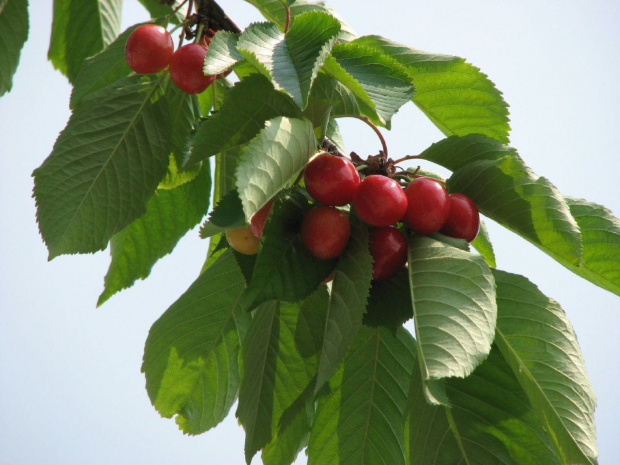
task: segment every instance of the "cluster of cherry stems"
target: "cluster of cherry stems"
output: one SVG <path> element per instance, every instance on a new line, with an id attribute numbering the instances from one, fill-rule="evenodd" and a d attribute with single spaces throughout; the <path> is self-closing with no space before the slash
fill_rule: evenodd
<path id="1" fill-rule="evenodd" d="M 479 213 L 470 197 L 457 193 L 449 194 L 441 183 L 429 177 L 415 177 L 404 189 L 395 179 L 379 174 L 370 174 L 362 179 L 354 164 L 344 157 L 323 153 L 312 159 L 304 170 L 304 184 L 311 197 L 318 202 L 303 218 L 300 231 L 302 243 L 317 258 L 327 260 L 337 258 L 344 250 L 349 240 L 351 230 L 348 215 L 340 208 L 351 203 L 359 217 L 371 227 L 369 235 L 369 249 L 373 262 L 373 280 L 387 280 L 405 266 L 407 259 L 407 243 L 404 235 L 395 224 L 400 223 L 419 234 L 441 233 L 470 242 L 476 237 L 479 227 Z M 172 82 L 181 90 L 189 94 L 200 94 L 219 76 L 203 74 L 203 66 L 208 43 L 198 42 L 186 44 L 175 51 L 171 34 L 164 28 L 153 23 L 137 27 L 128 38 L 125 49 L 126 60 L 132 70 L 141 74 L 157 73 L 168 67 Z M 248 227 L 226 230 L 227 240 L 233 249 L 246 254 L 257 254 L 264 225 L 272 204 L 272 199 L 254 215 Z"/>

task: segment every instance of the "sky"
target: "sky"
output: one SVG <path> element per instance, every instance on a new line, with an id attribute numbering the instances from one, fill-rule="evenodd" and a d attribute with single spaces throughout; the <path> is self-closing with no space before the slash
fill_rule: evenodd
<path id="1" fill-rule="evenodd" d="M 149 403 L 140 369 L 144 341 L 151 325 L 196 278 L 205 256 L 207 243 L 199 239 L 197 229 L 189 232 L 172 254 L 157 262 L 150 277 L 95 308 L 109 262 L 108 251 L 92 255 L 58 257 L 50 262 L 36 226 L 31 173 L 50 153 L 57 136 L 69 119 L 69 82 L 46 61 L 51 22 L 52 2 L 30 1 L 31 30 L 11 92 L 0 98 L 0 256 L 0 465 L 86 464 L 243 464 L 243 431 L 232 414 L 215 429 L 196 437 L 183 436 L 172 419 L 162 419 Z M 620 125 L 620 31 L 617 27 L 620 1 L 524 1 L 518 2 L 433 0 L 334 0 L 328 2 L 359 35 L 378 34 L 421 50 L 464 57 L 488 75 L 503 93 L 511 112 L 511 143 L 534 172 L 551 180 L 563 194 L 603 204 L 620 216 L 618 129 Z M 620 402 L 617 390 L 620 383 L 620 298 L 572 274 L 532 245 L 492 222 L 487 221 L 499 268 L 526 276 L 563 307 L 574 326 L 597 399 L 596 424 L 601 465 L 620 464 Z M 392 157 L 415 154 L 444 136 L 410 103 L 394 117 L 392 131 L 383 131 Z M 341 122 L 347 149 L 362 155 L 377 153 L 381 146 L 373 132 L 357 120 Z M 219 2 L 241 28 L 263 19 L 249 4 L 241 0 Z M 123 27 L 149 19 L 137 0 L 125 0 Z M 295 464 L 306 464 L 303 454 Z"/>

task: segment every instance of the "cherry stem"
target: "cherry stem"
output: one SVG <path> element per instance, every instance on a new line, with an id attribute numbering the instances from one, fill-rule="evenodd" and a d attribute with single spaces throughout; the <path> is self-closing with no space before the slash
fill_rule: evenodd
<path id="1" fill-rule="evenodd" d="M 345 117 L 350 117 L 358 119 L 362 121 L 372 128 L 377 135 L 381 143 L 383 152 L 387 158 L 388 155 L 388 151 L 386 142 L 382 134 L 379 129 L 368 117 L 360 115 L 350 114 L 345 115 Z"/>
<path id="2" fill-rule="evenodd" d="M 401 163 L 408 160 L 418 159 L 421 158 L 419 155 L 407 155 L 393 162 L 396 164 Z"/>
<path id="3" fill-rule="evenodd" d="M 290 26 L 291 18 L 290 7 L 288 6 L 285 7 L 286 20 L 284 28 L 284 33 L 286 34 L 288 31 Z"/>

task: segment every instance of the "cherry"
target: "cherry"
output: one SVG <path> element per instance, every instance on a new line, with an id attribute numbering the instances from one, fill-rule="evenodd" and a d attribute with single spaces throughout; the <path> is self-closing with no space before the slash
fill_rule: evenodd
<path id="1" fill-rule="evenodd" d="M 138 27 L 130 34 L 125 46 L 125 54 L 126 60 L 131 69 L 137 73 L 144 74 L 149 74 L 156 73 L 164 69 L 169 63 L 174 51 L 174 45 L 172 37 L 164 27 L 153 24 L 146 24 Z"/>
<path id="2" fill-rule="evenodd" d="M 468 242 L 473 241 L 477 235 L 479 230 L 480 219 L 478 210 L 474 202 L 466 195 L 458 193 L 449 194 L 450 206 L 450 213 L 446 224 L 441 228 L 440 232 L 452 237 L 464 239 Z"/>
<path id="3" fill-rule="evenodd" d="M 338 257 L 343 251 L 347 244 L 350 234 L 350 224 L 347 215 L 340 210 L 330 206 L 319 205 L 306 213 L 302 221 L 301 230 L 301 239 L 303 244 L 310 252 L 314 257 L 324 260 L 328 260 Z"/>
<path id="4" fill-rule="evenodd" d="M 386 280 L 396 275 L 405 264 L 407 260 L 407 244 L 404 236 L 399 229 L 393 226 L 372 228 L 369 234 L 369 250 L 373 260 L 373 273 L 372 278 L 376 280 Z"/>
<path id="5" fill-rule="evenodd" d="M 438 182 L 430 178 L 417 178 L 408 184 L 404 191 L 407 197 L 408 204 L 406 213 L 404 217 L 404 221 L 407 226 L 414 231 L 423 234 L 429 234 L 437 231 L 446 223 L 450 210 L 450 203 L 449 196 L 445 188 Z"/>
<path id="6" fill-rule="evenodd" d="M 379 227 L 392 225 L 402 219 L 407 209 L 407 197 L 399 184 L 394 180 L 385 176 L 379 175 L 369 175 L 361 181 L 353 198 L 353 203 L 360 218 L 370 225 Z"/>
<path id="7" fill-rule="evenodd" d="M 197 43 L 191 43 L 183 46 L 176 51 L 172 56 L 169 66 L 170 75 L 173 82 L 179 89 L 189 94 L 198 94 L 204 91 L 217 77 L 213 75 L 205 75 L 203 71 L 203 65 L 207 49 L 205 46 Z"/>
<path id="8" fill-rule="evenodd" d="M 269 214 L 273 203 L 273 199 L 271 199 L 252 216 L 250 224 L 250 229 L 254 236 L 260 239 L 262 235 L 265 223 Z"/>
<path id="9" fill-rule="evenodd" d="M 249 226 L 245 226 L 240 228 L 226 230 L 226 239 L 231 247 L 238 252 L 247 255 L 253 255 L 257 253 L 259 247 L 260 241 L 252 232 Z"/>
<path id="10" fill-rule="evenodd" d="M 352 162 L 345 158 L 326 154 L 322 154 L 310 161 L 304 172 L 304 178 L 305 186 L 309 194 L 316 200 L 326 205 L 335 206 L 342 206 L 351 202 L 354 194 L 360 182 L 360 176 Z"/>

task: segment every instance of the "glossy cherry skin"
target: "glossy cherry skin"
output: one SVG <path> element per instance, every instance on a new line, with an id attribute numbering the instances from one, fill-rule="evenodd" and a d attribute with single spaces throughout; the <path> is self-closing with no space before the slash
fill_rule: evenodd
<path id="1" fill-rule="evenodd" d="M 171 78 L 174 84 L 181 90 L 189 94 L 198 94 L 204 91 L 208 86 L 214 82 L 217 76 L 209 75 L 204 75 L 203 66 L 207 48 L 203 45 L 195 43 L 191 43 L 185 45 L 177 50 L 173 55 L 170 61 L 169 68 Z"/>
<path id="2" fill-rule="evenodd" d="M 402 219 L 407 209 L 407 198 L 401 186 L 394 180 L 385 176 L 379 175 L 370 175 L 363 179 L 360 183 L 353 199 L 353 203 L 360 218 L 369 225 L 380 227 L 387 226 L 394 224 Z"/>
<path id="3" fill-rule="evenodd" d="M 260 238 L 262 237 L 264 226 L 270 212 L 273 203 L 273 199 L 271 199 L 252 216 L 250 224 L 250 228 L 255 237 Z"/>
<path id="4" fill-rule="evenodd" d="M 441 228 L 440 232 L 452 237 L 464 239 L 468 242 L 473 241 L 478 234 L 480 222 L 480 218 L 478 210 L 474 202 L 466 195 L 458 193 L 449 194 L 450 204 L 450 213 L 446 224 Z"/>
<path id="5" fill-rule="evenodd" d="M 404 191 L 407 197 L 408 204 L 406 213 L 403 220 L 408 227 L 414 231 L 421 234 L 429 234 L 440 230 L 447 221 L 450 211 L 450 203 L 449 196 L 445 188 L 438 182 L 430 178 L 416 178 L 408 184 Z"/>
<path id="6" fill-rule="evenodd" d="M 309 211 L 303 218 L 300 232 L 302 242 L 312 255 L 319 259 L 326 260 L 332 259 L 340 256 L 347 244 L 350 236 L 350 225 L 349 220 L 346 214 L 340 210 L 330 206 L 320 205 Z"/>
<path id="7" fill-rule="evenodd" d="M 174 45 L 172 37 L 164 27 L 153 24 L 146 24 L 138 27 L 132 32 L 127 41 L 125 47 L 125 56 L 128 64 L 133 71 L 140 74 L 147 74 L 156 73 L 162 70 L 168 66 L 174 51 Z"/>
<path id="8" fill-rule="evenodd" d="M 253 255 L 257 253 L 259 247 L 260 241 L 252 232 L 249 226 L 245 226 L 241 228 L 231 229 L 226 230 L 226 239 L 231 247 L 238 252 L 247 255 Z"/>
<path id="9" fill-rule="evenodd" d="M 360 177 L 358 172 L 352 162 L 345 158 L 326 154 L 322 154 L 310 161 L 304 172 L 304 180 L 305 186 L 309 194 L 316 200 L 326 205 L 335 206 L 343 206 L 351 202 L 360 182 Z"/>
<path id="10" fill-rule="evenodd" d="M 372 278 L 376 280 L 387 280 L 397 274 L 407 261 L 407 244 L 404 236 L 399 229 L 393 226 L 372 228 L 369 234 L 369 249 L 373 262 L 373 273 Z"/>

